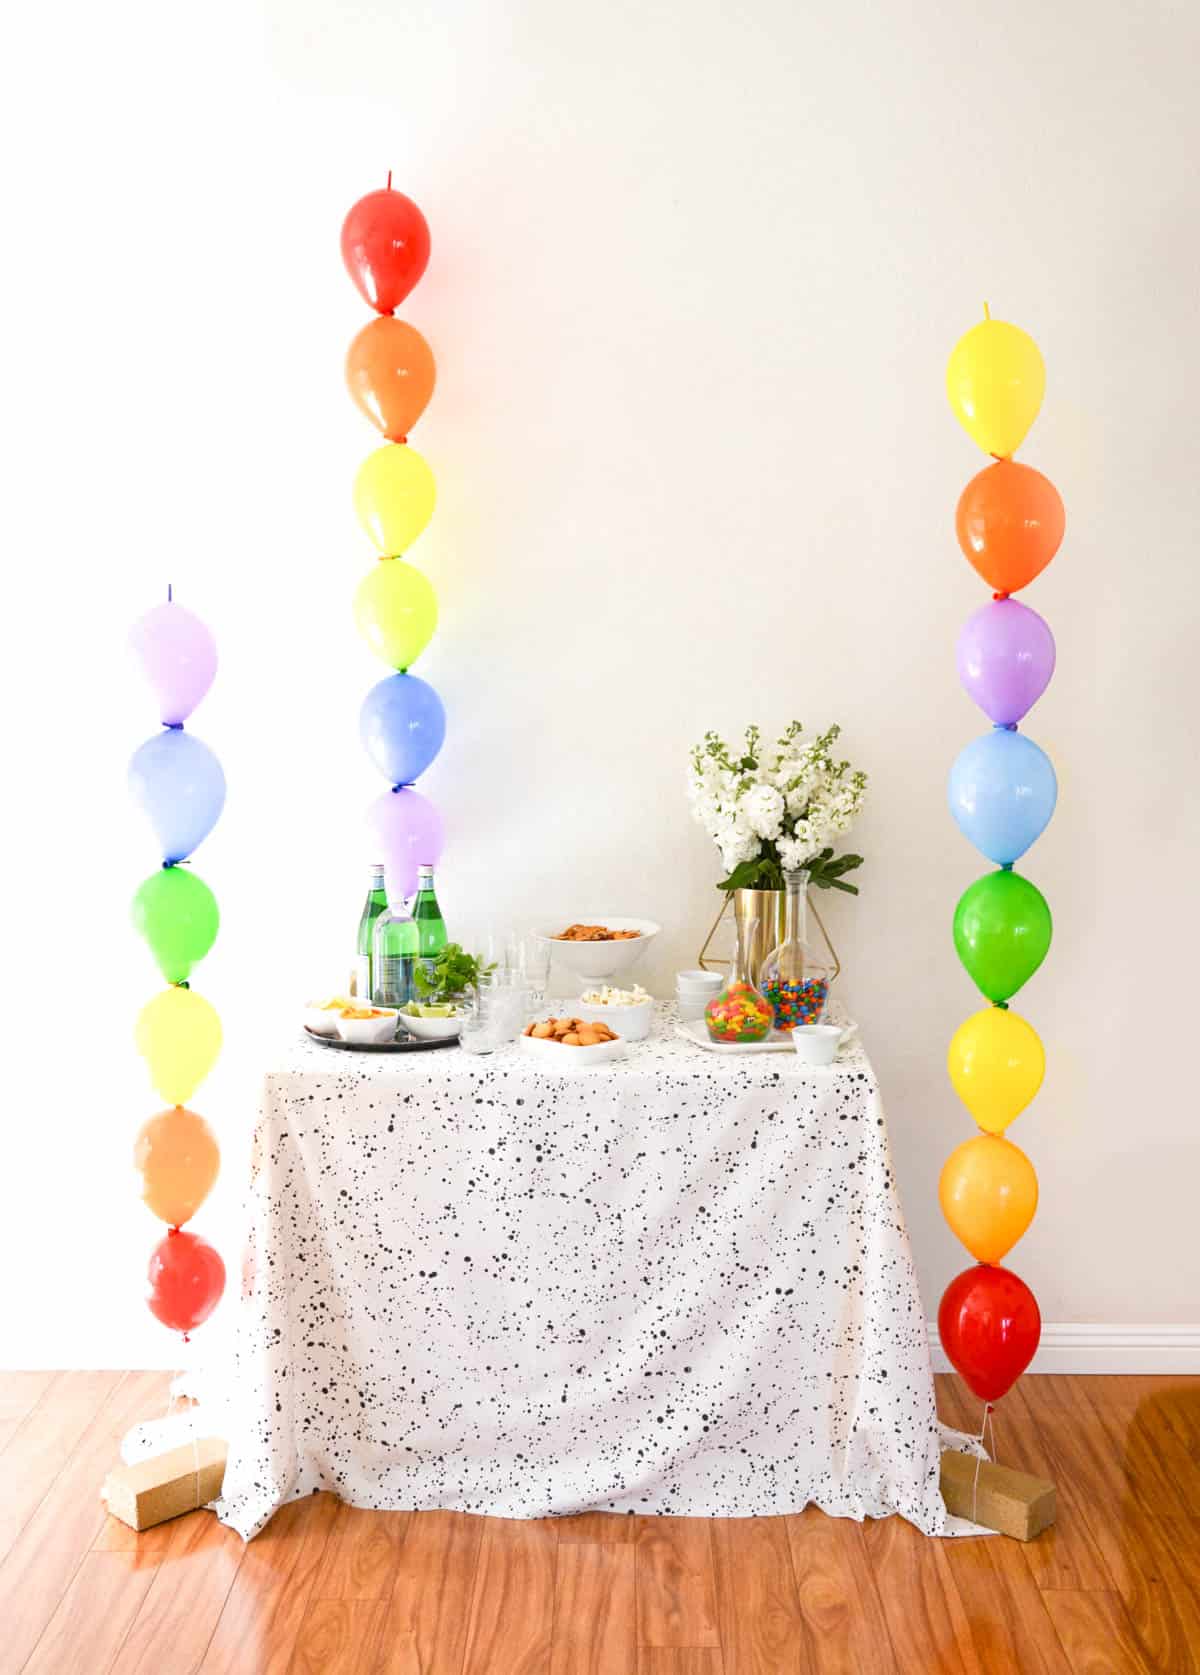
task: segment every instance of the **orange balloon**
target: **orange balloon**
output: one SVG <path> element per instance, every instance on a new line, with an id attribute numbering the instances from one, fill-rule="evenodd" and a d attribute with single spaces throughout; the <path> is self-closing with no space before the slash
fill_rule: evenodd
<path id="1" fill-rule="evenodd" d="M 352 341 L 347 355 L 346 379 L 351 395 L 362 412 L 392 442 L 402 442 L 427 406 L 435 386 L 436 370 L 432 349 L 417 329 L 394 317 L 382 316 L 372 320 Z"/>
<path id="2" fill-rule="evenodd" d="M 178 1227 L 190 1219 L 206 1198 L 219 1172 L 219 1150 L 214 1134 L 205 1119 L 184 1106 L 176 1106 L 154 1115 L 142 1126 L 135 1143 L 134 1161 L 143 1178 L 143 1199 L 152 1212 L 171 1227 Z"/>
<path id="3" fill-rule="evenodd" d="M 957 505 L 956 524 L 959 545 L 974 567 L 995 591 L 1006 596 L 1026 586 L 1048 565 L 1060 547 L 1065 529 L 1065 510 L 1057 489 L 1043 474 L 1028 466 L 1006 458 L 984 469 L 967 484 Z"/>
<path id="4" fill-rule="evenodd" d="M 979 1135 L 963 1143 L 948 1157 L 940 1176 L 939 1195 L 942 1211 L 953 1232 L 979 1262 L 997 1264 L 1025 1233 L 1033 1218 L 1038 1200 L 1038 1183 L 1033 1165 L 1021 1149 L 1000 1135 Z"/>

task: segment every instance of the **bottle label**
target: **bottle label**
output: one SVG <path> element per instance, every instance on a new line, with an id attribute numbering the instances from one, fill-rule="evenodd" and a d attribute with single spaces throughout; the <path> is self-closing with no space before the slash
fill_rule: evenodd
<path id="1" fill-rule="evenodd" d="M 374 968 L 373 975 L 374 986 L 372 998 L 375 1004 L 391 1007 L 403 1006 L 411 997 L 413 959 L 411 955 L 401 956 L 383 956 L 376 954 L 373 963 Z"/>

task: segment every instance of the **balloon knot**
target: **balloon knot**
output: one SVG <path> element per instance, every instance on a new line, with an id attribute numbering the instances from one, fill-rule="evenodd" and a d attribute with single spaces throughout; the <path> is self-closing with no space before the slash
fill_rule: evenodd
<path id="1" fill-rule="evenodd" d="M 180 1228 L 177 1226 L 169 1226 L 168 1237 L 175 1237 L 180 1232 Z"/>
<path id="2" fill-rule="evenodd" d="M 185 725 L 181 722 L 164 723 L 161 725 L 168 730 L 183 730 Z"/>
<path id="3" fill-rule="evenodd" d="M 184 989 L 189 989 L 189 982 L 186 980 L 180 980 L 172 985 L 177 988 Z"/>
<path id="4" fill-rule="evenodd" d="M 1002 601 L 1007 600 L 1010 596 L 1010 594 L 1006 592 L 993 592 L 993 601 Z"/>
<path id="5" fill-rule="evenodd" d="M 1001 863 L 1000 870 L 1007 872 L 1011 872 L 1013 869 L 1013 862 L 1009 862 Z"/>
<path id="6" fill-rule="evenodd" d="M 412 789 L 412 782 L 404 782 L 393 785 L 391 789 L 393 793 L 397 793 L 407 789 Z"/>
<path id="7" fill-rule="evenodd" d="M 190 1334 L 185 1331 L 182 1335 L 182 1340 L 184 1344 L 190 1343 Z"/>
<path id="8" fill-rule="evenodd" d="M 1009 1009 L 1007 1001 L 999 1001 L 993 1003 L 995 1008 L 1001 1010 L 1007 1010 Z"/>

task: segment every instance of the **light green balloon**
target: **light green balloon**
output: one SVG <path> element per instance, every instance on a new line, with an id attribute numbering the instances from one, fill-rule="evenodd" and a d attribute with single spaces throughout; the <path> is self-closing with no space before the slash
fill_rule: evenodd
<path id="1" fill-rule="evenodd" d="M 133 898 L 131 913 L 135 928 L 146 940 L 164 978 L 170 984 L 185 983 L 194 967 L 214 945 L 219 926 L 219 911 L 215 897 L 207 885 L 190 870 L 174 865 L 160 869 L 141 885 Z"/>
<path id="2" fill-rule="evenodd" d="M 953 929 L 955 944 L 961 961 L 980 991 L 995 1004 L 1005 1002 L 1023 986 L 1040 966 L 1050 946 L 1053 926 L 1049 907 L 1040 891 L 1026 878 L 1009 870 L 999 870 L 974 881 L 962 895 L 955 910 Z"/>

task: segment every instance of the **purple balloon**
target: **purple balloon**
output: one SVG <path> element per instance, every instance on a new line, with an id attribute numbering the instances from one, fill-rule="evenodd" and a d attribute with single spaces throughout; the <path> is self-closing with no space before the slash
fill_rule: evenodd
<path id="1" fill-rule="evenodd" d="M 1004 727 L 1019 722 L 1046 689 L 1055 668 L 1055 642 L 1049 626 L 1039 614 L 1013 598 L 991 601 L 970 616 L 960 632 L 957 649 L 957 664 L 960 681 L 966 692 L 993 722 Z"/>
<path id="2" fill-rule="evenodd" d="M 130 644 L 157 699 L 160 710 L 159 719 L 168 726 L 184 722 L 210 689 L 217 667 L 216 645 L 209 629 L 199 618 L 177 603 L 169 602 L 154 607 L 136 622 L 130 634 Z"/>
<path id="3" fill-rule="evenodd" d="M 423 864 L 437 866 L 444 843 L 444 826 L 439 812 L 429 800 L 411 788 L 386 792 L 373 803 L 368 812 L 368 821 L 383 859 L 387 892 L 390 901 L 398 903 L 416 893 L 418 867 Z"/>

